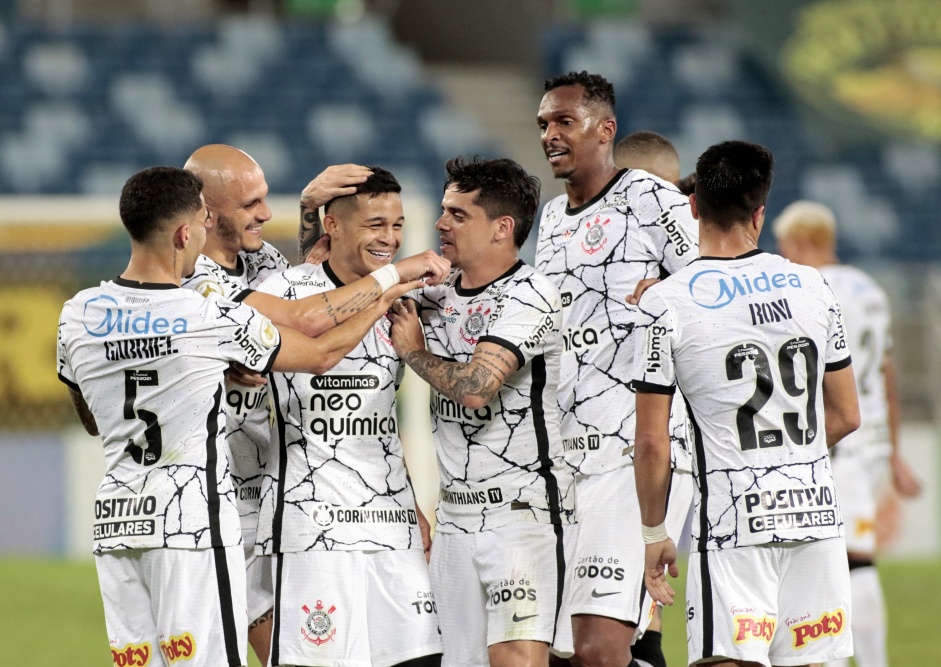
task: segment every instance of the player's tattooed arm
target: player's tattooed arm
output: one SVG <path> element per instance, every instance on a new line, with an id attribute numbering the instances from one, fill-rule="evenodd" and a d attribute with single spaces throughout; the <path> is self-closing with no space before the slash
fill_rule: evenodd
<path id="1" fill-rule="evenodd" d="M 479 343 L 470 362 L 462 363 L 448 361 L 435 356 L 426 350 L 414 302 L 406 301 L 395 303 L 389 316 L 393 324 L 392 331 L 393 344 L 402 359 L 421 377 L 440 393 L 470 409 L 478 409 L 488 404 L 497 394 L 508 376 L 518 369 L 519 363 L 513 352 L 495 343 Z"/>
<path id="2" fill-rule="evenodd" d="M 300 261 L 304 261 L 324 233 L 318 210 L 335 198 L 355 194 L 358 186 L 366 181 L 372 173 L 367 167 L 353 164 L 329 166 L 309 183 L 301 193 L 300 205 L 301 211 L 298 241 Z M 325 258 L 320 256 L 321 261 Z"/>
<path id="3" fill-rule="evenodd" d="M 100 435 L 96 421 L 80 391 L 70 387 L 69 389 L 72 402 L 76 412 L 83 426 L 88 434 L 94 436 Z"/>

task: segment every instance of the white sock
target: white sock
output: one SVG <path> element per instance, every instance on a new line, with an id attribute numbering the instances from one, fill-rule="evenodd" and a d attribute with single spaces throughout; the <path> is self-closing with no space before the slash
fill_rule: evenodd
<path id="1" fill-rule="evenodd" d="M 886 642 L 887 626 L 883 595 L 879 577 L 875 566 L 865 566 L 850 570 L 852 610 L 851 628 L 853 633 L 854 659 L 857 667 L 888 667 Z"/>

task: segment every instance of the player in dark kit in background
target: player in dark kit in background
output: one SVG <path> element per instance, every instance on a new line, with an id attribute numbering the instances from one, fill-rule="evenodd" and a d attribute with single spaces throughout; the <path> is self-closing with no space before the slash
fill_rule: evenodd
<path id="1" fill-rule="evenodd" d="M 841 521 L 827 449 L 859 426 L 859 408 L 839 304 L 819 272 L 757 249 L 772 175 L 772 156 L 766 148 L 745 142 L 726 142 L 709 148 L 697 162 L 697 187 L 690 204 L 700 226 L 700 259 L 647 290 L 639 303 L 641 340 L 632 363 L 637 397 L 636 448 L 636 490 L 642 512 L 646 550 L 645 583 L 657 601 L 672 605 L 673 593 L 666 580 L 664 566 L 676 577 L 676 549 L 664 520 L 663 504 L 670 485 L 669 416 L 677 387 L 682 390 L 694 435 L 694 474 L 696 481 L 692 543 L 686 592 L 689 663 L 716 665 L 802 665 L 851 655 L 849 576 Z"/>
<path id="2" fill-rule="evenodd" d="M 120 277 L 83 291 L 64 305 L 59 325 L 58 374 L 67 385 L 83 425 L 90 434 L 102 434 L 107 470 L 96 495 L 95 551 L 108 631 L 114 654 L 125 652 L 147 659 L 158 649 L 175 659 L 182 656 L 194 667 L 247 665 L 246 578 L 239 517 L 227 459 L 223 402 L 225 372 L 233 361 L 255 372 L 300 371 L 321 374 L 343 358 L 401 294 L 421 286 L 420 282 L 391 286 L 382 297 L 346 322 L 313 340 L 288 327 L 276 328 L 269 319 L 248 306 L 210 294 L 205 298 L 180 286 L 183 275 L 191 274 L 204 244 L 209 218 L 199 179 L 186 170 L 158 166 L 132 175 L 122 190 L 119 213 L 131 239 L 131 260 Z"/>
<path id="3" fill-rule="evenodd" d="M 511 160 L 452 160 L 447 164 L 448 177 L 438 223 L 442 253 L 456 269 L 444 285 L 423 289 L 417 307 L 411 300 L 396 304 L 392 313 L 392 341 L 401 358 L 432 387 L 432 414 L 441 485 L 430 567 L 444 646 L 443 665 L 490 665 L 494 667 L 536 667 L 547 663 L 561 603 L 564 571 L 563 526 L 571 520 L 572 476 L 563 461 L 555 394 L 559 371 L 561 304 L 558 288 L 517 257 L 532 225 L 539 199 L 539 182 Z"/>
<path id="4" fill-rule="evenodd" d="M 549 202 L 542 211 L 535 266 L 561 289 L 564 309 L 562 370 L 558 396 L 562 415 L 562 436 L 568 462 L 576 469 L 577 539 L 567 579 L 566 606 L 571 618 L 576 662 L 587 667 L 624 667 L 634 659 L 653 665 L 664 664 L 659 632 L 649 632 L 631 649 L 634 638 L 656 615 L 656 606 L 644 595 L 640 514 L 633 492 L 634 393 L 631 388 L 630 362 L 637 346 L 633 329 L 640 315 L 634 304 L 644 287 L 690 263 L 697 255 L 697 232 L 687 198 L 666 182 L 639 170 L 617 169 L 612 151 L 617 130 L 614 89 L 603 77 L 583 72 L 564 75 L 549 81 L 537 115 L 543 149 L 556 177 L 565 180 L 567 193 Z M 674 475 L 669 508 L 671 525 L 682 526 L 692 497 L 691 465 L 684 411 L 675 410 L 671 423 Z M 614 564 L 605 571 L 596 564 Z"/>

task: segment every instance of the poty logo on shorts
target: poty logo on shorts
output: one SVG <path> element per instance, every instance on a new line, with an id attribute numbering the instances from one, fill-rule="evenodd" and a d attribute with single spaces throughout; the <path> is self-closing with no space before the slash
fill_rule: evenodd
<path id="1" fill-rule="evenodd" d="M 195 638 L 188 632 L 178 636 L 171 636 L 168 640 L 160 642 L 160 647 L 166 661 L 171 664 L 184 660 L 190 660 L 195 656 L 196 648 Z"/>
<path id="2" fill-rule="evenodd" d="M 594 220 L 586 223 L 586 232 L 585 237 L 580 246 L 584 252 L 591 255 L 603 249 L 607 242 L 606 232 L 605 228 L 610 222 L 609 218 L 602 221 L 599 214 Z"/>
<path id="3" fill-rule="evenodd" d="M 794 648 L 802 648 L 808 643 L 829 636 L 837 636 L 842 633 L 845 625 L 845 616 L 843 608 L 831 612 L 824 612 L 820 618 L 814 621 L 808 621 L 795 624 L 790 627 L 792 634 Z"/>
<path id="4" fill-rule="evenodd" d="M 759 617 L 747 615 L 738 615 L 733 618 L 735 626 L 735 633 L 733 639 L 735 643 L 741 643 L 752 640 L 758 640 L 770 644 L 773 638 L 776 626 L 776 619 L 763 616 Z"/>
<path id="5" fill-rule="evenodd" d="M 135 644 L 129 643 L 121 648 L 111 647 L 112 663 L 118 667 L 145 667 L 150 665 L 150 660 L 152 653 L 151 643 L 145 642 L 140 644 Z"/>
<path id="6" fill-rule="evenodd" d="M 737 296 L 768 292 L 786 287 L 803 288 L 799 276 L 793 273 L 776 273 L 769 276 L 765 271 L 755 276 L 749 276 L 743 273 L 737 276 L 731 276 L 722 270 L 714 269 L 707 269 L 697 273 L 691 278 L 688 288 L 691 296 L 696 304 L 706 309 L 719 309 L 731 304 Z"/>
<path id="7" fill-rule="evenodd" d="M 317 600 L 313 611 L 306 605 L 302 605 L 302 610 L 308 615 L 304 623 L 301 628 L 301 633 L 304 639 L 309 642 L 319 646 L 330 641 L 335 637 L 337 630 L 333 625 L 331 616 L 336 610 L 336 606 L 331 606 L 326 610 L 321 600 Z"/>
<path id="8" fill-rule="evenodd" d="M 84 304 L 83 325 L 88 334 L 95 337 L 104 337 L 115 331 L 125 334 L 153 334 L 186 333 L 188 324 L 185 318 L 176 318 L 171 321 L 163 317 L 154 317 L 150 310 L 136 311 L 130 308 L 118 307 L 118 302 L 112 297 L 105 294 L 91 299 Z"/>
<path id="9" fill-rule="evenodd" d="M 479 304 L 476 309 L 472 307 L 467 310 L 468 315 L 460 329 L 460 333 L 463 340 L 472 345 L 476 345 L 478 341 L 480 333 L 487 327 L 488 316 L 491 312 L 491 308 L 483 309 L 484 304 Z"/>

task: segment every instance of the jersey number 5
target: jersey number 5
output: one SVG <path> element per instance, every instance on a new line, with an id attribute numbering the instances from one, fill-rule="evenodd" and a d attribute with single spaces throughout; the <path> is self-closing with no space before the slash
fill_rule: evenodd
<path id="1" fill-rule="evenodd" d="M 145 423 L 144 437 L 146 444 L 146 448 L 137 443 L 134 439 L 130 439 L 125 449 L 131 456 L 136 463 L 151 466 L 159 460 L 162 452 L 162 431 L 155 414 L 145 409 L 135 409 L 135 404 L 138 386 L 158 386 L 158 374 L 157 370 L 125 370 L 125 390 L 124 413 L 125 419 L 139 419 Z"/>
<path id="2" fill-rule="evenodd" d="M 818 372 L 818 350 L 813 340 L 803 337 L 787 340 L 781 347 L 777 356 L 777 367 L 784 389 L 789 396 L 798 397 L 807 393 L 806 416 L 807 430 L 800 429 L 798 412 L 784 412 L 783 423 L 790 439 L 798 445 L 811 444 L 817 433 L 816 399 Z M 725 359 L 726 375 L 729 380 L 739 380 L 744 377 L 743 366 L 746 361 L 753 362 L 756 378 L 755 391 L 749 400 L 737 409 L 736 422 L 741 450 L 783 446 L 783 438 L 780 430 L 764 430 L 757 433 L 754 421 L 755 415 L 770 399 L 774 390 L 774 376 L 768 356 L 761 347 L 753 343 L 743 343 L 730 350 Z M 796 357 L 798 353 L 802 354 L 806 371 L 806 388 L 799 387 L 796 382 Z"/>

